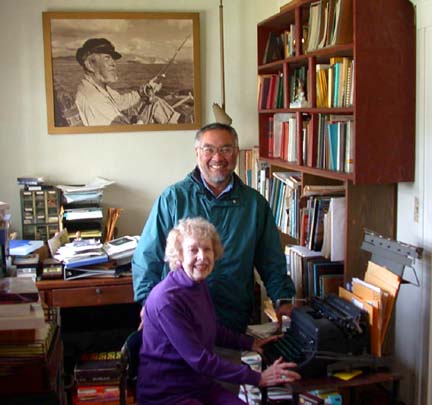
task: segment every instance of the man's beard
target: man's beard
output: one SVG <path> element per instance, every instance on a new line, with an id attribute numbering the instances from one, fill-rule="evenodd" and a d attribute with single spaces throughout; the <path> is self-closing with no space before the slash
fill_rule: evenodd
<path id="1" fill-rule="evenodd" d="M 217 176 L 216 175 L 214 176 L 210 175 L 209 178 L 211 182 L 216 184 L 220 184 L 225 182 L 229 176 L 225 176 L 221 175 Z"/>

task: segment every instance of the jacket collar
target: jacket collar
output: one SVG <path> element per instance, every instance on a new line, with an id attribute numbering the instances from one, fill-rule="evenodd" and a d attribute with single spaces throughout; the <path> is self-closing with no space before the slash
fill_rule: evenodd
<path id="1" fill-rule="evenodd" d="M 193 171 L 189 174 L 193 181 L 197 183 L 200 187 L 202 192 L 207 196 L 212 198 L 215 199 L 214 195 L 210 192 L 204 184 L 202 178 L 201 173 L 198 166 L 196 166 Z M 233 196 L 233 194 L 237 195 L 239 192 L 239 188 L 243 184 L 242 180 L 238 177 L 236 173 L 232 173 L 233 179 L 233 181 L 231 190 L 224 194 L 223 198 L 227 196 Z"/>

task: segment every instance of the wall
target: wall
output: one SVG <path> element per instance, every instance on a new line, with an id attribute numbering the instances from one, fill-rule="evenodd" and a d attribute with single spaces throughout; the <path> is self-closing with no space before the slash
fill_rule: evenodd
<path id="1" fill-rule="evenodd" d="M 140 233 L 153 201 L 165 186 L 180 179 L 194 167 L 193 140 L 195 131 L 167 131 L 93 134 L 49 135 L 47 129 L 42 26 L 42 11 L 128 11 L 199 12 L 201 29 L 201 63 L 203 123 L 213 121 L 212 102 L 221 102 L 219 44 L 219 0 L 166 0 L 158 2 L 141 0 L 36 0 L 0 0 L 0 51 L 2 58 L 0 81 L 0 151 L 0 200 L 11 204 L 12 227 L 20 232 L 19 193 L 16 177 L 28 175 L 44 176 L 47 180 L 56 184 L 83 184 L 98 176 L 114 180 L 116 184 L 107 189 L 104 196 L 104 206 L 125 208 L 118 225 L 120 234 L 136 234 Z M 256 34 L 256 22 L 276 11 L 276 5 L 258 1 L 232 0 L 224 3 L 225 46 L 226 106 L 240 135 L 240 147 L 251 147 L 257 142 L 256 89 Z"/>
<path id="2" fill-rule="evenodd" d="M 429 174 L 432 168 L 432 146 L 431 142 L 432 120 L 432 105 L 431 101 L 432 87 L 431 75 L 432 67 L 432 0 L 420 0 L 416 2 L 417 44 L 417 77 L 416 90 L 417 94 L 416 141 L 416 167 L 415 182 L 399 185 L 397 236 L 398 240 L 424 248 L 423 259 L 416 262 L 415 269 L 419 280 L 419 285 L 411 284 L 402 285 L 398 299 L 395 314 L 395 342 L 396 364 L 403 373 L 404 378 L 401 385 L 401 397 L 408 404 L 420 405 L 432 402 L 431 384 L 432 384 L 430 348 L 432 344 L 430 340 L 431 278 L 431 265 L 432 231 L 430 224 L 432 219 L 432 184 Z M 413 282 L 412 273 L 408 268 L 407 275 Z M 418 204 L 418 219 L 414 214 Z"/>

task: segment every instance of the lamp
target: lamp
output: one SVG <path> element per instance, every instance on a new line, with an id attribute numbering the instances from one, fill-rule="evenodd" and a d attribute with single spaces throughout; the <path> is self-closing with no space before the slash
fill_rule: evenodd
<path id="1" fill-rule="evenodd" d="M 224 45 L 223 22 L 223 4 L 222 0 L 220 0 L 219 11 L 220 40 L 220 58 L 221 82 L 221 94 L 222 100 L 221 105 L 214 103 L 212 107 L 216 122 L 217 122 L 229 125 L 232 123 L 232 119 L 225 111 L 225 84 L 224 61 Z"/>

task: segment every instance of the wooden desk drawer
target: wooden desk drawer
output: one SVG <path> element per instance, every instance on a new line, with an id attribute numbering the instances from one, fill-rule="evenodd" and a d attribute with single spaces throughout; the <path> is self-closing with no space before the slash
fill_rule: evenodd
<path id="1" fill-rule="evenodd" d="M 131 284 L 126 285 L 99 286 L 62 289 L 53 289 L 51 293 L 52 295 L 52 305 L 56 307 L 63 307 L 94 306 L 128 303 L 133 303 L 133 289 Z"/>

